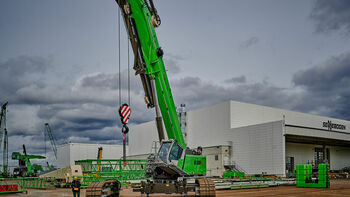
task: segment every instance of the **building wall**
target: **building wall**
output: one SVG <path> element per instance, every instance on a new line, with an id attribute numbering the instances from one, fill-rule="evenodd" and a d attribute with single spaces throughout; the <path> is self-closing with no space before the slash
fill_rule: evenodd
<path id="1" fill-rule="evenodd" d="M 157 130 L 156 126 L 155 121 L 152 121 L 148 122 L 130 127 L 130 132 L 128 133 L 129 137 L 129 142 L 130 146 L 129 147 L 129 151 L 130 155 L 134 155 L 147 154 L 151 152 L 152 150 L 152 146 L 154 141 L 159 141 L 158 136 Z"/>
<path id="2" fill-rule="evenodd" d="M 296 165 L 301 164 L 306 164 L 311 163 L 314 159 L 314 148 L 317 147 L 323 147 L 321 146 L 306 144 L 291 143 L 287 142 L 286 145 L 286 157 L 294 157 L 294 169 L 296 169 Z"/>
<path id="3" fill-rule="evenodd" d="M 187 142 L 188 146 L 194 148 L 199 146 L 206 147 L 222 145 L 229 145 L 229 141 L 230 129 L 229 130 L 230 122 L 229 115 L 230 111 L 229 102 L 224 102 L 222 103 L 207 107 L 187 112 Z"/>
<path id="4" fill-rule="evenodd" d="M 286 156 L 294 157 L 294 164 L 296 165 L 301 164 L 306 164 L 314 162 L 314 154 L 315 148 L 322 148 L 322 145 L 303 144 L 286 142 Z M 334 146 L 326 146 L 326 148 L 329 148 L 330 152 L 330 169 L 333 170 L 339 170 L 347 166 L 350 166 L 350 148 Z M 295 165 L 294 169 L 296 169 Z"/>
<path id="5" fill-rule="evenodd" d="M 284 174 L 284 138 L 282 134 L 283 128 L 283 121 L 279 121 L 231 129 L 230 126 L 231 122 L 230 117 L 230 101 L 221 103 L 207 107 L 187 112 L 187 143 L 188 147 L 195 148 L 199 146 L 205 147 L 227 145 L 232 146 L 232 160 L 236 163 L 249 174 L 260 174 L 263 172 L 270 174 Z M 145 154 L 150 152 L 152 141 L 157 139 L 156 127 L 154 121 L 135 126 L 131 128 L 130 140 L 130 146 L 129 150 L 131 155 Z M 221 174 L 221 169 L 214 173 Z M 208 162 L 212 161 L 209 155 Z"/>
<path id="6" fill-rule="evenodd" d="M 141 154 L 139 155 L 129 155 L 128 154 L 127 159 L 147 159 L 149 156 L 149 154 Z"/>
<path id="7" fill-rule="evenodd" d="M 279 109 L 233 101 L 225 102 L 187 112 L 187 143 L 188 147 L 195 148 L 199 146 L 206 147 L 228 145 L 232 147 L 232 160 L 242 168 L 249 174 L 259 174 L 263 173 L 284 175 L 285 171 L 285 134 L 320 137 L 331 139 L 341 139 L 350 141 L 350 135 L 346 132 L 350 132 L 350 122 L 348 121 Z M 150 153 L 153 142 L 158 140 L 158 136 L 154 120 L 147 123 L 142 124 L 131 127 L 130 136 L 130 145 L 129 150 L 131 155 L 137 155 Z M 321 126 L 323 122 L 329 120 L 334 123 L 346 125 L 346 130 L 340 132 L 339 130 L 329 131 Z M 336 157 L 341 155 L 345 155 L 348 151 L 338 150 L 337 154 L 332 154 Z M 291 127 L 287 125 L 294 125 L 297 127 Z M 299 154 L 304 154 L 302 149 Z M 305 158 L 300 158 L 303 162 Z M 211 156 L 209 155 L 209 162 Z"/>
<path id="8" fill-rule="evenodd" d="M 70 156 L 69 145 L 67 144 L 63 144 L 65 145 L 61 145 L 57 146 L 57 159 L 56 163 L 58 168 L 62 168 L 67 166 L 70 165 Z"/>
<path id="9" fill-rule="evenodd" d="M 346 133 L 350 133 L 350 121 L 342 120 L 328 117 L 320 116 L 309 114 L 286 110 L 264 106 L 233 101 L 230 101 L 231 113 L 230 112 L 231 120 L 231 128 L 235 128 L 245 126 L 252 125 L 280 120 L 285 120 L 285 125 L 295 125 L 304 127 L 308 127 L 327 130 L 329 128 L 323 127 L 323 122 L 332 121 L 332 123 L 341 124 L 346 126 L 346 130 L 334 129 L 332 130 Z"/>
<path id="10" fill-rule="evenodd" d="M 273 122 L 232 129 L 232 134 L 230 138 L 233 142 L 232 148 L 233 152 L 232 157 L 234 162 L 238 163 L 238 166 L 245 170 L 246 174 L 259 174 L 263 173 L 280 175 L 284 175 L 285 171 L 284 160 L 285 147 L 284 143 L 283 128 L 283 121 L 276 121 L 278 122 Z"/>
<path id="11" fill-rule="evenodd" d="M 346 167 L 350 166 L 350 148 L 340 147 L 333 146 L 335 147 L 330 147 L 330 164 L 331 170 L 339 170 L 345 167 Z"/>
<path id="12" fill-rule="evenodd" d="M 286 134 L 302 136 L 315 137 L 325 138 L 328 139 L 345 140 L 350 141 L 350 134 L 337 132 L 331 132 L 333 131 L 315 129 L 307 128 L 302 128 L 286 126 Z"/>
<path id="13" fill-rule="evenodd" d="M 98 149 L 99 147 L 103 147 L 103 151 L 102 156 L 103 159 L 119 159 L 121 158 L 123 154 L 123 150 L 122 145 L 115 145 L 97 144 L 93 144 L 73 143 L 69 143 L 62 145 L 58 146 L 57 151 L 58 155 L 57 162 L 57 166 L 58 168 L 62 168 L 70 165 L 74 165 L 76 160 L 95 159 L 97 159 L 97 155 Z M 128 147 L 126 147 L 127 149 L 127 153 L 128 151 Z"/>

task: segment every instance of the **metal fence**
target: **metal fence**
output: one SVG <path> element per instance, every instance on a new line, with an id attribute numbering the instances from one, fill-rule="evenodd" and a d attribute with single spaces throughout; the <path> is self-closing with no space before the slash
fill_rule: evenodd
<path id="1" fill-rule="evenodd" d="M 10 193 L 25 192 L 27 188 L 28 189 L 50 189 L 55 188 L 56 182 L 54 178 L 48 177 L 43 178 L 35 177 L 26 177 L 24 178 L 0 178 L 0 194 L 3 193 Z"/>
<path id="2" fill-rule="evenodd" d="M 122 159 L 100 159 L 102 160 L 94 159 L 88 159 L 86 160 L 81 160 L 75 161 L 75 165 L 81 165 L 83 174 L 83 185 L 88 185 L 92 182 L 96 181 L 113 180 L 117 180 L 124 184 L 128 181 L 141 180 L 145 179 L 145 173 L 148 162 L 147 160 L 143 160 L 131 159 L 126 160 L 125 166 Z"/>

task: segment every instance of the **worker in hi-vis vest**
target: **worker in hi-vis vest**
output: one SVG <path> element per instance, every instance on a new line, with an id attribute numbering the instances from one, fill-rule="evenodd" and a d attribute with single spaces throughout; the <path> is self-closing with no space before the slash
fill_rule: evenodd
<path id="1" fill-rule="evenodd" d="M 74 177 L 74 179 L 71 184 L 73 195 L 75 197 L 80 197 L 80 190 L 81 184 L 78 178 L 79 177 Z"/>

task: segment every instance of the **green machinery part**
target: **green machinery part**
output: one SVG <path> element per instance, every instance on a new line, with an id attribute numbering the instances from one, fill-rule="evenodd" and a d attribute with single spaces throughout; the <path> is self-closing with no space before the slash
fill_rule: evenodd
<path id="1" fill-rule="evenodd" d="M 241 178 L 245 176 L 245 173 L 243 172 L 239 172 L 228 170 L 230 171 L 226 171 L 223 175 L 223 178 L 226 179 Z"/>
<path id="2" fill-rule="evenodd" d="M 319 164 L 318 167 L 318 173 L 316 177 L 313 176 L 313 170 L 312 165 L 308 164 L 309 165 L 298 165 L 296 166 L 297 170 L 296 169 L 297 174 L 297 178 L 296 179 L 297 183 L 297 187 L 303 187 L 322 188 L 328 188 L 330 187 L 329 174 L 329 165 L 327 164 Z"/>
<path id="3" fill-rule="evenodd" d="M 185 159 L 179 159 L 177 166 L 182 169 L 187 173 L 191 175 L 206 175 L 206 158 L 205 156 L 197 155 L 185 155 Z"/>
<path id="4" fill-rule="evenodd" d="M 23 150 L 24 154 L 22 154 L 18 152 L 13 152 L 12 155 L 12 159 L 14 160 L 25 161 L 26 167 L 26 171 L 24 175 L 25 176 L 31 176 L 35 175 L 35 171 L 40 170 L 42 170 L 42 167 L 37 165 L 32 165 L 30 161 L 30 159 L 45 159 L 46 157 L 39 155 L 28 155 L 26 152 L 25 145 L 23 145 Z"/>

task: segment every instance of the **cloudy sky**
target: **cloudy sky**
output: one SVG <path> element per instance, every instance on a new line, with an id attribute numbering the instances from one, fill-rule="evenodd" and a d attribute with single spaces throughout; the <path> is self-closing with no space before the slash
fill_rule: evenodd
<path id="1" fill-rule="evenodd" d="M 157 29 L 159 41 L 165 52 L 164 57 L 176 105 L 185 103 L 189 110 L 233 99 L 239 101 L 350 120 L 350 25 L 350 0 L 301 0 L 291 1 L 269 0 L 222 0 L 213 2 L 208 0 L 154 0 L 163 24 Z M 9 152 L 20 151 L 22 144 L 26 144 L 29 154 L 44 154 L 44 123 L 48 122 L 51 126 L 58 143 L 71 142 L 121 144 L 120 123 L 117 112 L 119 102 L 118 97 L 118 8 L 114 0 L 34 0 L 30 1 L 16 0 L 1 0 L 0 7 L 0 103 L 9 102 L 8 109 L 7 126 L 9 134 Z M 147 110 L 143 100 L 143 92 L 139 79 L 131 73 L 131 99 L 132 117 L 129 124 L 137 124 L 154 119 L 153 110 Z M 122 22 L 121 31 L 122 102 L 127 102 L 127 61 L 128 53 L 125 29 Z M 47 142 L 47 151 L 52 149 Z M 130 60 L 134 59 L 130 50 Z M 53 161 L 51 152 L 48 157 Z"/>

